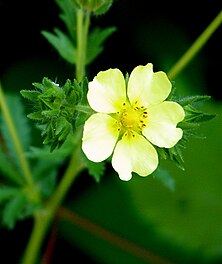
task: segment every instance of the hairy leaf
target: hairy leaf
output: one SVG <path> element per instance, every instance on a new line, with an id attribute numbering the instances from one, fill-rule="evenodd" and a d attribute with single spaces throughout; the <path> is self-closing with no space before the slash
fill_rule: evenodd
<path id="1" fill-rule="evenodd" d="M 0 177 L 3 178 L 8 181 L 12 183 L 21 185 L 23 181 L 22 182 L 22 177 L 20 173 L 15 168 L 9 158 L 6 154 L 6 153 L 1 150 L 1 147 L 0 149 L 0 171 L 1 175 Z"/>
<path id="2" fill-rule="evenodd" d="M 60 17 L 65 24 L 70 35 L 72 39 L 73 43 L 76 43 L 76 12 L 78 7 L 75 0 L 56 0 L 57 5 L 58 5 L 62 12 L 60 15 Z"/>
<path id="3" fill-rule="evenodd" d="M 76 49 L 71 39 L 65 34 L 61 31 L 59 29 L 55 28 L 54 30 L 55 34 L 46 31 L 42 31 L 41 33 L 58 52 L 63 59 L 72 64 L 75 64 L 76 62 Z"/>
<path id="4" fill-rule="evenodd" d="M 25 195 L 21 193 L 17 193 L 17 195 L 16 195 L 9 200 L 5 205 L 3 212 L 3 224 L 7 226 L 9 229 L 13 228 L 16 222 L 20 217 L 21 212 L 24 208 L 27 202 Z"/>
<path id="5" fill-rule="evenodd" d="M 98 28 L 94 29 L 89 36 L 88 40 L 87 51 L 86 60 L 86 64 L 90 64 L 103 50 L 103 45 L 104 41 L 117 29 L 114 27 L 108 27 L 110 28 L 102 29 Z"/>
<path id="6" fill-rule="evenodd" d="M 21 145 L 24 151 L 26 151 L 29 147 L 31 143 L 31 131 L 30 126 L 24 112 L 24 107 L 21 101 L 21 98 L 15 94 L 5 94 L 6 100 L 10 113 L 16 132 L 16 134 Z M 7 148 L 8 154 L 13 165 L 14 164 L 20 168 L 20 162 L 17 154 L 16 147 L 11 134 L 12 130 L 9 129 L 8 124 L 3 116 L 1 114 L 0 119 L 0 129 L 1 131 Z"/>

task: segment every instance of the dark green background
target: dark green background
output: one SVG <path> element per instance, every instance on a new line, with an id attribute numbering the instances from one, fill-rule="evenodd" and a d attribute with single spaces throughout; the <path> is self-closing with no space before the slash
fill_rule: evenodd
<path id="1" fill-rule="evenodd" d="M 215 119 L 201 126 L 199 133 L 206 136 L 205 140 L 194 139 L 190 141 L 184 154 L 186 169 L 184 173 L 170 163 L 163 163 L 175 181 L 175 190 L 173 191 L 163 185 L 159 180 L 152 177 L 142 178 L 135 176 L 131 182 L 121 182 L 108 165 L 105 177 L 98 184 L 85 172 L 71 189 L 65 203 L 76 212 L 112 232 L 128 239 L 152 252 L 176 263 L 207 263 L 214 264 L 222 262 L 222 175 L 221 171 L 222 157 L 221 152 L 222 144 L 221 66 L 222 28 L 219 28 L 214 34 L 200 53 L 175 80 L 179 95 L 205 94 L 212 96 L 212 100 L 204 106 L 206 110 L 217 115 Z M 101 70 L 116 67 L 125 72 L 130 72 L 136 65 L 153 62 L 155 71 L 160 70 L 168 71 L 219 12 L 221 8 L 221 1 L 181 1 L 177 2 L 163 1 L 148 1 L 116 0 L 107 15 L 92 19 L 92 26 L 117 26 L 117 31 L 105 42 L 105 50 L 87 70 L 89 80 Z M 41 82 L 44 75 L 61 83 L 68 78 L 73 78 L 74 71 L 72 67 L 62 60 L 39 32 L 43 30 L 52 31 L 53 27 L 65 28 L 58 16 L 60 10 L 52 0 L 26 1 L 6 1 L 0 0 L 0 77 L 4 90 L 18 92 L 22 89 L 32 89 L 32 82 Z M 109 245 L 109 243 L 90 235 L 77 226 L 62 222 L 57 233 L 56 249 L 52 263 L 75 263 L 74 259 L 79 258 L 87 263 L 154 263 L 144 262 L 129 254 Z M 0 257 L 9 263 L 17 263 L 27 241 L 31 229 L 32 221 L 28 219 L 17 224 L 14 230 L 0 229 Z"/>

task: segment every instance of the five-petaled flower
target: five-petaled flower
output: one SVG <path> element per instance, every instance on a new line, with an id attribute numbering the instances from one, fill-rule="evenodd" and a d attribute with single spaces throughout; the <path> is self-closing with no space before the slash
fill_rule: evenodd
<path id="1" fill-rule="evenodd" d="M 112 166 L 119 175 L 120 179 L 125 180 L 130 180 L 132 176 L 132 172 L 135 172 L 141 176 L 146 176 L 152 173 L 158 167 L 158 155 L 154 145 L 163 148 L 172 148 L 182 137 L 183 133 L 182 129 L 178 128 L 177 124 L 184 119 L 185 115 L 183 108 L 178 103 L 170 101 L 165 101 L 170 93 L 172 86 L 165 73 L 161 71 L 153 73 L 153 64 L 149 63 L 145 66 L 137 66 L 130 75 L 127 83 L 121 71 L 117 69 L 111 69 L 99 72 L 97 76 L 89 84 L 89 88 L 87 96 L 89 104 L 96 113 L 90 116 L 84 126 L 82 148 L 88 159 L 95 162 L 100 162 L 106 159 L 113 154 L 112 159 Z"/>

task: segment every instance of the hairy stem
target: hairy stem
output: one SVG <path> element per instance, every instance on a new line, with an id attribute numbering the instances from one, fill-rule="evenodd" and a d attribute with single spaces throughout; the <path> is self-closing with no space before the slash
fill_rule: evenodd
<path id="1" fill-rule="evenodd" d="M 201 49 L 206 43 L 211 36 L 221 24 L 222 22 L 222 10 L 214 19 L 204 31 L 196 40 L 192 45 L 176 64 L 171 68 L 167 75 L 168 75 L 169 79 L 174 79 L 188 64 L 195 56 Z"/>
<path id="2" fill-rule="evenodd" d="M 90 12 L 88 12 L 85 14 L 83 10 L 79 9 L 77 13 L 77 54 L 76 73 L 76 77 L 79 82 L 81 81 L 85 74 L 86 55 L 87 45 L 88 32 L 90 21 Z"/>
<path id="3" fill-rule="evenodd" d="M 29 242 L 26 249 L 22 262 L 22 264 L 35 264 L 38 256 L 40 252 L 42 244 L 47 233 L 50 224 L 55 214 L 57 208 L 59 207 L 68 191 L 78 174 L 84 169 L 84 165 L 81 159 L 80 150 L 80 146 L 78 143 L 71 157 L 70 162 L 63 176 L 61 181 L 54 192 L 49 200 L 46 205 L 44 211 L 37 211 L 34 217 L 34 225 Z M 90 11 L 84 14 L 83 10 L 79 9 L 77 13 L 77 52 L 76 75 L 76 79 L 80 82 L 84 76 L 85 72 L 86 56 L 87 42 L 88 34 L 88 30 L 90 22 Z M 76 132 L 75 137 L 79 139 L 78 142 L 82 142 L 81 141 L 78 136 L 81 135 L 82 131 Z"/>
<path id="4" fill-rule="evenodd" d="M 10 135 L 14 144 L 17 155 L 20 162 L 20 165 L 25 179 L 29 187 L 31 187 L 34 191 L 34 187 L 32 175 L 27 159 L 25 157 L 23 149 L 17 133 L 16 128 L 15 126 L 9 110 L 8 107 L 1 84 L 0 85 L 0 106 L 2 110 L 3 115 L 6 123 L 7 124 Z"/>
<path id="5" fill-rule="evenodd" d="M 32 264 L 36 263 L 36 259 L 37 259 L 41 249 L 42 244 L 46 235 L 50 224 L 55 214 L 56 210 L 60 205 L 63 201 L 66 194 L 74 181 L 79 174 L 84 168 L 84 165 L 81 159 L 80 154 L 80 149 L 79 145 L 75 149 L 72 155 L 68 166 L 61 181 L 53 194 L 46 205 L 45 208 L 38 211 L 36 213 L 34 216 L 34 224 L 31 236 L 24 255 L 23 259 L 21 263 L 24 264 Z"/>

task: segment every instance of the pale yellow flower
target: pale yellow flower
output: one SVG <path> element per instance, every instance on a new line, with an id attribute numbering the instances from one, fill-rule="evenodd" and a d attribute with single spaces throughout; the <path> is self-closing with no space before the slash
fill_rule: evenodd
<path id="1" fill-rule="evenodd" d="M 141 176 L 146 176 L 152 173 L 158 167 L 158 155 L 156 150 L 153 145 L 163 148 L 172 148 L 182 137 L 183 133 L 182 129 L 177 128 L 177 124 L 184 119 L 185 115 L 183 108 L 177 103 L 170 101 L 164 101 L 170 93 L 171 89 L 171 83 L 164 72 L 160 71 L 155 73 L 153 71 L 153 65 L 150 63 L 145 66 L 138 66 L 132 71 L 127 84 L 121 71 L 117 69 L 110 69 L 106 71 L 101 71 L 89 84 L 89 88 L 87 96 L 89 104 L 96 113 L 89 117 L 84 126 L 82 148 L 89 160 L 96 162 L 100 162 L 106 159 L 113 154 L 112 159 L 112 166 L 119 175 L 120 179 L 125 180 L 130 180 L 134 171 Z"/>

